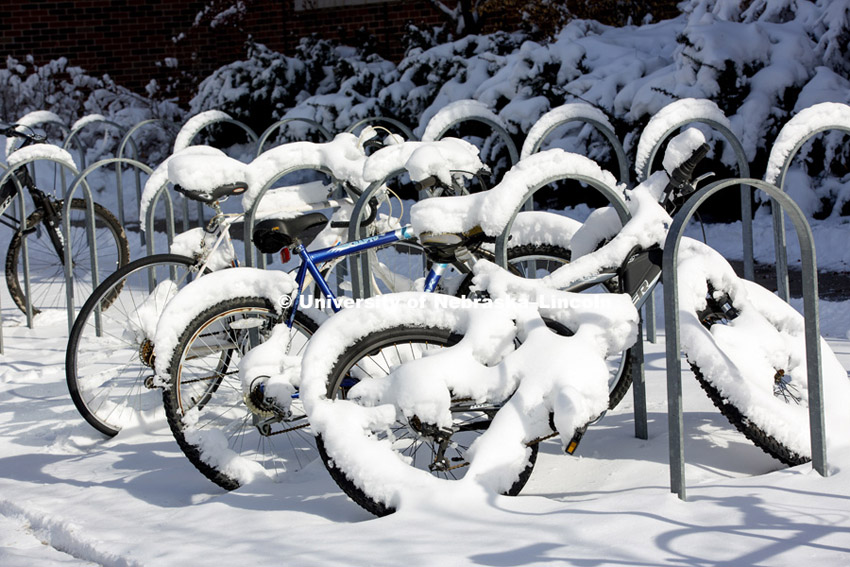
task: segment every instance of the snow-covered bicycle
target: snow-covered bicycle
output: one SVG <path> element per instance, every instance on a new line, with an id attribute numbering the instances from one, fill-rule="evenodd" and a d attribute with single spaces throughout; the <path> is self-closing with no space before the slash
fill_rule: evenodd
<path id="1" fill-rule="evenodd" d="M 231 239 L 231 226 L 244 220 L 244 213 L 224 213 L 220 205 L 227 197 L 250 196 L 247 166 L 229 158 L 220 150 L 203 146 L 193 146 L 172 156 L 156 169 L 147 182 L 143 202 L 148 203 L 167 179 L 187 198 L 204 204 L 212 209 L 213 215 L 205 227 L 192 229 L 176 236 L 169 253 L 148 255 L 123 266 L 108 277 L 88 296 L 73 325 L 66 350 L 65 365 L 67 386 L 76 407 L 86 421 L 104 435 L 113 436 L 144 413 L 160 406 L 159 396 L 152 393 L 154 352 L 153 339 L 157 323 L 166 303 L 185 285 L 201 275 L 239 265 L 238 255 Z M 253 162 L 255 172 L 254 187 L 269 175 L 302 159 L 327 155 L 327 160 L 311 159 L 326 164 L 334 173 L 335 183 L 327 184 L 320 182 L 278 189 L 267 194 L 265 211 L 284 216 L 298 215 L 310 210 L 334 210 L 340 218 L 349 213 L 364 184 L 359 174 L 366 156 L 360 139 L 351 135 L 343 135 L 328 144 L 295 144 L 270 150 Z M 314 227 L 313 235 L 321 228 L 326 242 L 345 239 L 348 222 L 339 219 L 331 226 L 324 217 Z M 392 286 L 399 274 L 383 273 L 382 285 Z M 385 250 L 369 259 L 377 263 L 394 250 Z M 415 250 L 405 245 L 406 259 L 418 258 Z M 336 285 L 345 285 L 346 275 L 332 278 Z"/>
<path id="2" fill-rule="evenodd" d="M 38 188 L 27 167 L 20 167 L 15 170 L 15 180 L 9 178 L 0 189 L 0 222 L 14 230 L 6 257 L 6 283 L 14 303 L 25 313 L 29 304 L 34 315 L 46 309 L 64 306 L 65 296 L 61 291 L 65 283 L 65 258 L 66 244 L 62 229 L 65 202 L 46 193 Z M 69 237 L 72 248 L 72 271 L 76 293 L 89 293 L 92 288 L 92 273 L 95 268 L 100 272 L 109 273 L 128 263 L 130 253 L 125 231 L 113 214 L 99 203 L 92 203 L 93 233 L 98 253 L 97 264 L 93 265 L 90 255 L 86 205 L 85 199 L 73 199 L 68 210 Z M 8 139 L 19 138 L 23 140 L 16 158 L 26 155 L 61 155 L 64 150 L 44 145 L 46 137 L 22 129 L 27 127 L 14 124 L 1 124 L 0 133 Z M 25 190 L 31 197 L 34 209 L 23 222 L 5 213 L 21 190 Z M 25 282 L 25 260 L 30 281 Z M 26 261 L 23 252 L 25 245 L 28 251 Z"/>
<path id="3" fill-rule="evenodd" d="M 348 496 L 375 515 L 387 515 L 418 494 L 450 498 L 472 482 L 503 494 L 518 494 L 530 476 L 539 442 L 558 434 L 565 450 L 573 453 L 586 427 L 606 411 L 611 393 L 605 357 L 630 347 L 637 338 L 638 309 L 661 277 L 661 249 L 671 216 L 695 186 L 690 174 L 708 149 L 701 133 L 691 128 L 670 142 L 662 170 L 626 194 L 632 218 L 622 227 L 610 209 L 595 212 L 572 238 L 572 262 L 540 280 L 519 280 L 487 261 L 475 265 L 475 284 L 489 295 L 490 303 L 446 307 L 436 299 L 409 294 L 384 298 L 372 308 L 337 314 L 315 334 L 304 356 L 301 390 L 323 460 L 332 477 Z M 683 347 L 703 384 L 738 425 L 761 447 L 788 463 L 807 458 L 803 319 L 781 300 L 754 284 L 740 280 L 722 258 L 702 243 L 688 241 L 679 265 Z M 423 202 L 412 210 L 414 226 L 431 231 L 455 231 L 481 221 L 495 233 L 499 227 L 487 222 L 501 206 L 513 211 L 513 204 L 459 196 L 454 202 Z M 524 160 L 506 175 L 504 183 L 530 187 L 566 160 L 579 164 L 584 158 L 551 149 Z M 837 407 L 850 401 L 850 381 L 823 342 L 826 397 Z M 617 277 L 623 293 L 591 296 L 574 294 L 590 283 Z M 830 431 L 847 430 L 847 411 L 830 411 Z M 492 192 L 509 202 L 512 192 L 496 188 Z"/>

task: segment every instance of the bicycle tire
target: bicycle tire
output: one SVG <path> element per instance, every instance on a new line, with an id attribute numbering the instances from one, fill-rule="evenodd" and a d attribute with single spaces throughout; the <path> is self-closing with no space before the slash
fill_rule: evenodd
<path id="1" fill-rule="evenodd" d="M 515 269 L 518 275 L 528 277 L 529 268 L 527 262 L 537 261 L 535 277 L 542 277 L 551 273 L 556 269 L 570 262 L 571 258 L 571 251 L 558 245 L 544 244 L 526 244 L 509 247 L 507 253 L 509 265 Z M 609 389 L 609 409 L 613 409 L 618 406 L 628 391 L 632 383 L 632 374 L 634 362 L 632 356 L 632 348 L 607 359 L 610 368 Z M 469 296 L 472 284 L 473 274 L 467 274 L 460 283 L 456 295 L 462 297 Z M 621 292 L 619 278 L 613 278 L 595 288 L 616 294 Z M 566 329 L 559 325 L 556 332 L 563 333 Z M 482 257 L 492 260 L 493 256 L 488 254 Z M 542 266 L 538 262 L 545 262 Z M 555 327 L 550 321 L 550 326 Z"/>
<path id="2" fill-rule="evenodd" d="M 264 413 L 262 408 L 246 402 L 239 377 L 235 370 L 239 360 L 251 347 L 248 328 L 258 329 L 258 338 L 263 339 L 281 319 L 268 299 L 256 297 L 238 297 L 219 302 L 199 314 L 182 332 L 169 366 L 169 384 L 163 391 L 163 403 L 170 428 L 179 446 L 189 460 L 205 477 L 226 490 L 236 489 L 260 471 L 269 476 L 298 471 L 316 457 L 315 439 L 305 428 L 307 421 L 299 400 L 292 400 L 291 415 L 284 421 L 281 430 L 260 432 L 254 425 Z M 294 330 L 299 334 L 295 348 L 300 351 L 319 325 L 299 310 L 295 316 Z M 250 319 L 260 322 L 258 326 L 235 324 L 237 320 L 244 323 Z"/>
<path id="3" fill-rule="evenodd" d="M 41 228 L 44 216 L 44 210 L 36 210 L 28 217 L 23 231 L 17 231 L 10 242 L 6 259 L 6 282 L 11 296 L 18 308 L 25 312 L 28 299 L 25 292 L 22 253 L 23 239 L 27 238 L 30 275 L 30 290 L 32 297 L 32 311 L 34 315 L 48 308 L 65 308 L 65 290 L 64 258 L 59 258 L 47 234 Z M 94 212 L 98 253 L 99 274 L 107 275 L 112 273 L 129 262 L 129 245 L 125 232 L 113 214 L 100 204 L 94 202 Z M 74 287 L 74 297 L 88 297 L 92 291 L 90 253 L 87 241 L 85 217 L 86 203 L 84 199 L 74 199 L 71 204 L 72 215 L 70 240 L 72 244 Z M 64 202 L 56 201 L 55 205 L 61 212 Z"/>
<path id="4" fill-rule="evenodd" d="M 67 345 L 65 359 L 65 375 L 70 395 L 78 411 L 87 422 L 100 432 L 110 437 L 114 436 L 141 411 L 153 410 L 159 406 L 159 399 L 144 382 L 153 375 L 152 341 L 155 321 L 146 320 L 144 311 L 138 310 L 143 304 L 153 308 L 155 313 L 161 313 L 165 303 L 150 293 L 152 287 L 170 280 L 175 290 L 194 278 L 196 263 L 192 258 L 171 254 L 160 254 L 141 258 L 122 267 L 103 281 L 87 299 L 76 318 Z M 100 309 L 101 328 L 98 332 L 97 315 Z"/>
<path id="5" fill-rule="evenodd" d="M 435 327 L 412 327 L 401 325 L 368 334 L 360 338 L 339 357 L 331 370 L 327 383 L 327 398 L 337 403 L 345 399 L 347 388 L 359 379 L 351 375 L 352 369 L 356 367 L 363 369 L 361 375 L 369 374 L 370 378 L 376 378 L 376 370 L 387 372 L 380 362 L 374 362 L 377 355 L 386 356 L 385 348 L 393 347 L 399 362 L 407 362 L 412 359 L 402 360 L 401 352 L 406 352 L 407 347 L 397 348 L 403 342 L 410 346 L 411 357 L 416 357 L 416 350 L 412 345 L 431 345 L 441 348 L 456 344 L 462 337 L 448 330 Z M 371 486 L 357 482 L 358 475 L 347 473 L 343 460 L 328 452 L 328 446 L 340 446 L 346 440 L 336 440 L 328 444 L 326 438 L 317 436 L 317 445 L 319 454 L 331 476 L 340 488 L 358 505 L 377 516 L 385 516 L 394 512 L 395 508 L 382 497 L 374 493 Z M 442 478 L 449 480 L 458 478 L 467 464 L 465 450 L 470 438 L 487 428 L 492 415 L 456 404 L 456 430 L 452 435 L 461 434 L 454 440 L 453 457 L 449 458 L 455 468 L 442 472 Z M 363 441 L 372 441 L 369 451 L 395 451 L 409 459 L 407 465 L 419 468 L 428 466 L 428 461 L 433 461 L 433 445 L 429 445 L 431 452 L 428 456 L 420 452 L 422 446 L 427 445 L 428 441 L 418 444 L 414 441 L 406 447 L 398 447 L 405 444 L 405 435 L 395 437 L 392 448 L 380 431 L 365 431 Z M 505 494 L 517 495 L 528 481 L 536 461 L 538 450 L 537 444 L 530 444 L 526 464 Z M 398 422 L 395 431 L 413 429 L 410 419 L 407 424 Z M 426 439 L 425 435 L 414 433 L 421 439 Z"/>
<path id="6" fill-rule="evenodd" d="M 714 381 L 710 372 L 704 370 L 697 364 L 689 360 L 689 364 L 698 382 L 711 401 L 735 428 L 765 453 L 789 466 L 795 466 L 809 462 L 810 458 L 792 449 L 772 435 L 766 432 L 759 420 L 752 413 L 740 408 L 725 395 Z M 724 292 L 717 296 L 713 287 L 708 285 L 709 290 L 705 309 L 697 314 L 700 324 L 710 331 L 714 325 L 728 325 L 738 317 L 739 313 L 733 306 L 730 310 L 731 301 Z M 773 378 L 774 382 L 774 397 L 780 397 L 782 389 L 787 390 L 793 377 L 782 388 L 776 385 L 779 368 Z M 715 342 L 718 348 L 722 351 L 722 347 Z M 807 401 L 800 399 L 799 404 Z M 783 300 L 775 298 L 779 303 Z M 786 396 L 785 401 L 789 401 Z"/>

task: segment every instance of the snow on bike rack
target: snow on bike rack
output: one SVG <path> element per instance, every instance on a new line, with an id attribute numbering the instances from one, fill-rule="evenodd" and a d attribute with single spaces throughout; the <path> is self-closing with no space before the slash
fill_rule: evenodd
<path id="1" fill-rule="evenodd" d="M 480 122 L 490 127 L 501 139 L 507 148 L 512 166 L 519 161 L 519 154 L 516 147 L 503 122 L 487 105 L 477 100 L 468 99 L 456 101 L 445 106 L 436 113 L 428 122 L 421 138 L 422 141 L 435 141 L 441 139 L 452 128 L 464 122 Z"/>
<path id="2" fill-rule="evenodd" d="M 614 150 L 619 168 L 619 180 L 624 183 L 629 183 L 629 170 L 628 161 L 624 149 L 606 115 L 599 109 L 586 103 L 568 103 L 551 110 L 539 118 L 528 132 L 522 146 L 520 153 L 520 159 L 524 159 L 540 150 L 542 144 L 546 137 L 559 127 L 572 122 L 583 122 L 596 128 L 606 139 Z"/>
<path id="3" fill-rule="evenodd" d="M 805 143 L 820 133 L 827 131 L 836 130 L 850 134 L 850 105 L 826 102 L 814 105 L 802 110 L 784 125 L 772 146 L 764 179 L 768 183 L 774 184 L 785 192 L 785 180 L 792 161 Z M 777 283 L 779 296 L 787 302 L 790 296 L 788 278 L 786 241 L 783 212 L 781 207 L 775 205 L 772 209 L 774 229 L 774 241 Z"/>
<path id="4" fill-rule="evenodd" d="M 138 150 L 132 135 L 144 127 L 152 125 L 159 125 L 166 134 L 168 133 L 168 123 L 161 119 L 148 119 L 136 124 L 125 133 L 118 147 L 116 157 L 123 158 L 125 149 L 129 144 L 133 149 L 133 159 L 140 160 Z M 126 216 L 124 210 L 125 205 L 123 195 L 123 181 L 120 165 L 116 174 L 116 190 L 118 198 L 118 209 L 119 221 L 125 227 L 124 220 Z M 139 175 L 139 169 L 135 168 L 135 173 L 136 193 L 137 203 L 141 203 L 142 199 L 143 184 Z M 142 245 L 146 245 L 145 233 L 144 230 L 140 230 L 140 241 Z M 145 221 L 143 217 L 139 216 L 140 228 Z M 173 210 L 171 216 L 173 226 Z"/>

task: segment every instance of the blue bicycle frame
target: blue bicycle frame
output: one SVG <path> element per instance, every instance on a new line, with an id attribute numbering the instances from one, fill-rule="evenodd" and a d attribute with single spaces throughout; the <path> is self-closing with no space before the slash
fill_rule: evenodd
<path id="1" fill-rule="evenodd" d="M 321 292 L 330 302 L 334 312 L 340 311 L 341 307 L 337 298 L 328 285 L 321 273 L 317 265 L 328 261 L 388 245 L 399 241 L 415 239 L 409 225 L 396 230 L 327 248 L 309 252 L 300 244 L 294 249 L 302 261 L 296 277 L 297 289 L 296 298 L 301 296 L 308 271 L 313 278 Z M 433 264 L 425 280 L 424 291 L 433 293 L 448 264 Z M 287 320 L 287 326 L 291 329 L 293 325 L 298 303 L 297 298 Z"/>

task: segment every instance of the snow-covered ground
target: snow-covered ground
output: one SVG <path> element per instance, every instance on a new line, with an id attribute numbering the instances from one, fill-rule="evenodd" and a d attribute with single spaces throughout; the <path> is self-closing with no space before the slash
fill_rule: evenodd
<path id="1" fill-rule="evenodd" d="M 216 565 L 502 565 L 535 564 L 616 565 L 707 564 L 750 565 L 849 564 L 850 556 L 850 453 L 828 455 L 831 476 L 823 479 L 807 465 L 787 470 L 730 428 L 685 370 L 686 470 L 689 502 L 681 502 L 669 489 L 663 336 L 658 345 L 647 345 L 650 439 L 634 439 L 631 397 L 586 434 L 576 457 L 560 454 L 558 443 L 545 443 L 529 484 L 519 498 L 489 498 L 472 493 L 462 500 L 435 502 L 427 497 L 384 519 L 375 519 L 344 497 L 318 461 L 285 483 L 254 483 L 227 494 L 202 477 L 181 454 L 161 414 L 146 425 L 126 430 L 106 441 L 78 417 L 64 385 L 64 322 L 39 321 L 36 329 L 28 330 L 3 289 L 5 348 L 0 378 L 0 564 L 9 567 L 40 565 L 190 565 L 213 560 Z M 829 340 L 845 367 L 850 369 L 850 342 L 844 335 L 850 315 L 850 301 L 820 306 L 827 317 L 824 333 L 843 336 Z"/>

